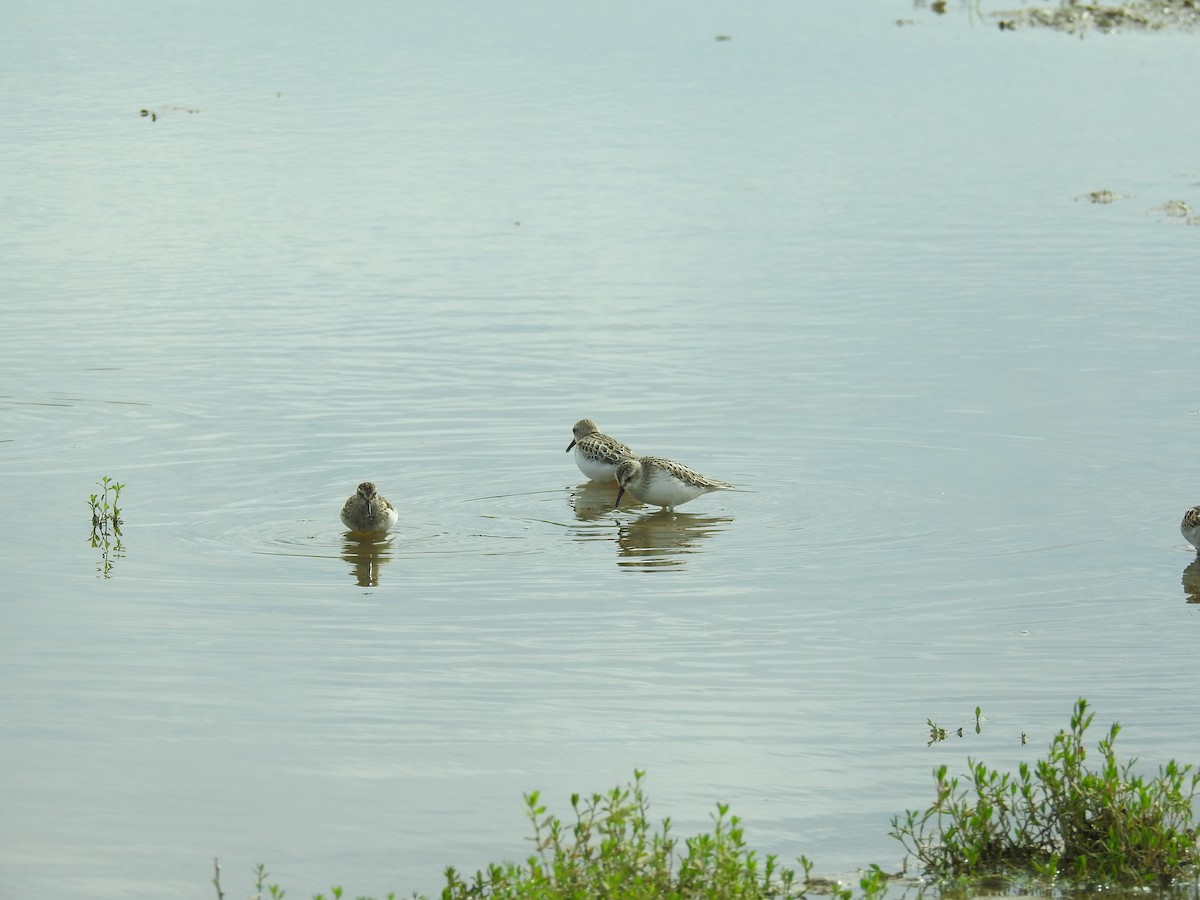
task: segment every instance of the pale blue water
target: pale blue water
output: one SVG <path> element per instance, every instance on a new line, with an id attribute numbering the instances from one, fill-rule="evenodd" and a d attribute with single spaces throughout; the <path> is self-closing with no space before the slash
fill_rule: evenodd
<path id="1" fill-rule="evenodd" d="M 536 789 L 560 813 L 571 791 L 605 790 L 644 768 L 654 811 L 686 834 L 704 827 L 718 799 L 744 818 L 752 845 L 790 860 L 804 852 L 828 875 L 901 861 L 889 818 L 931 799 L 933 765 L 1013 765 L 1041 753 L 1080 695 L 1125 728 L 1117 746 L 1149 763 L 1196 760 L 1200 721 L 1190 675 L 1200 621 L 1180 582 L 1192 555 L 1176 525 L 1200 494 L 1191 484 L 1199 402 L 1190 382 L 1198 229 L 1147 211 L 1172 198 L 1200 204 L 1194 158 L 1200 126 L 1177 90 L 1196 68 L 1194 37 L 1007 34 L 960 11 L 942 18 L 883 4 L 440 5 L 186 4 L 150 11 L 127 4 L 21 4 L 9 10 L 0 52 L 0 471 L 5 475 L 0 613 L 0 897 L 203 897 L 219 856 L 229 895 L 246 893 L 255 861 L 296 897 L 342 883 L 348 895 L 436 890 L 445 864 L 464 870 L 529 853 L 521 794 Z M 564 449 L 583 415 L 643 453 L 667 454 L 743 489 L 699 498 L 670 520 L 645 509 L 613 512 L 606 487 L 585 485 Z M 344 542 L 336 511 L 360 480 L 373 479 L 401 511 L 397 535 L 375 553 Z M 102 474 L 123 481 L 124 553 L 100 579 L 86 501 Z M 927 720 L 970 727 L 981 705 L 984 730 L 928 747 Z M 1103 187 L 1126 195 L 1107 207 L 1074 198 Z"/>

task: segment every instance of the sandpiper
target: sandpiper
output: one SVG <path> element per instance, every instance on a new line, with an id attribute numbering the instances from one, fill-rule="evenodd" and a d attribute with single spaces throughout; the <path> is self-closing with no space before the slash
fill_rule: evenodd
<path id="1" fill-rule="evenodd" d="M 347 499 L 340 513 L 341 521 L 351 532 L 372 533 L 385 533 L 395 525 L 398 517 L 395 509 L 389 501 L 377 493 L 375 484 L 371 482 L 363 482 L 358 487 L 356 493 Z"/>
<path id="2" fill-rule="evenodd" d="M 635 453 L 625 444 L 599 431 L 597 426 L 591 419 L 580 419 L 573 428 L 574 438 L 566 449 L 568 453 L 574 448 L 574 459 L 581 472 L 591 480 L 600 481 L 610 481 L 614 479 L 617 467 L 622 461 L 635 457 Z"/>
<path id="3" fill-rule="evenodd" d="M 701 495 L 712 491 L 734 488 L 731 484 L 707 477 L 678 462 L 661 457 L 646 456 L 624 460 L 617 468 L 615 476 L 619 486 L 616 502 L 618 506 L 626 489 L 641 502 L 662 507 L 668 511 Z"/>
<path id="4" fill-rule="evenodd" d="M 1200 505 L 1192 508 L 1185 513 L 1181 523 L 1180 529 L 1184 538 L 1200 553 Z"/>

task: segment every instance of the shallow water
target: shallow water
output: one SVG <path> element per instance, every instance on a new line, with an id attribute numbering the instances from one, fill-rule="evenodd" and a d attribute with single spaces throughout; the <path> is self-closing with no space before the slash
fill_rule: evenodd
<path id="1" fill-rule="evenodd" d="M 1188 83 L 1195 50 L 1188 36 L 1070 37 L 1001 31 L 962 12 L 896 27 L 907 7 L 696 4 L 440 9 L 371 4 L 341 17 L 316 4 L 186 6 L 145 18 L 130 8 L 44 3 L 14 11 L 0 84 L 6 214 L 0 221 L 0 464 L 5 474 L 0 674 L 0 894 L 23 897 L 196 897 L 220 856 L 227 891 L 241 893 L 257 860 L 299 897 L 339 882 L 352 894 L 435 890 L 444 864 L 466 869 L 528 853 L 521 795 L 536 788 L 558 813 L 572 791 L 605 790 L 645 768 L 653 810 L 686 834 L 706 826 L 715 801 L 731 802 L 754 846 L 835 874 L 901 861 L 889 818 L 930 800 L 934 765 L 1011 765 L 1040 755 L 1081 694 L 1144 762 L 1195 761 L 1200 719 L 1188 674 L 1196 646 L 1195 557 L 1179 536 L 1200 406 L 1189 382 L 1198 229 L 1147 211 L 1172 198 L 1200 204 L 1192 162 L 1200 126 L 1161 85 Z M 584 481 L 564 449 L 583 415 L 643 453 L 663 454 L 738 485 L 665 515 Z M 366 546 L 345 540 L 336 512 L 365 478 L 398 506 L 401 521 L 390 541 Z M 123 482 L 123 553 L 108 560 L 88 544 L 88 497 L 103 474 Z M 981 705 L 983 728 L 929 747 L 927 722 L 971 727 Z M 1102 187 L 1126 195 L 1109 206 L 1074 199 Z"/>

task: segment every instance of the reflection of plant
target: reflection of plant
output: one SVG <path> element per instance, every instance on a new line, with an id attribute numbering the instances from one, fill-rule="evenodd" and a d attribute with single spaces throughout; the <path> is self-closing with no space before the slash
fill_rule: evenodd
<path id="1" fill-rule="evenodd" d="M 942 727 L 931 719 L 927 719 L 927 723 L 929 730 L 930 739 L 927 746 L 943 741 L 947 738 L 949 733 L 947 729 Z M 974 728 L 976 735 L 982 732 L 981 724 L 982 720 L 981 707 L 977 706 L 975 709 L 975 724 Z M 964 735 L 964 729 L 960 725 L 954 732 L 961 739 Z"/>
<path id="2" fill-rule="evenodd" d="M 98 573 L 105 578 L 110 577 L 113 560 L 124 557 L 124 549 L 122 541 L 120 510 L 118 503 L 123 485 L 105 475 L 99 483 L 102 490 L 99 494 L 91 494 L 89 500 L 92 517 L 92 529 L 90 544 L 93 548 L 101 547 L 101 560 L 98 566 Z"/>

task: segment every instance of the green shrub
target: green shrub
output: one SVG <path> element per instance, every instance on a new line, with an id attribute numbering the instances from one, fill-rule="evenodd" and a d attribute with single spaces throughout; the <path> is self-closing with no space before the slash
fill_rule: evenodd
<path id="1" fill-rule="evenodd" d="M 492 865 L 464 881 L 454 868 L 447 869 L 443 900 L 472 900 L 476 898 L 621 898 L 627 900 L 670 898 L 801 898 L 811 864 L 802 857 L 803 877 L 780 865 L 772 854 L 762 860 L 746 845 L 739 817 L 728 815 L 728 805 L 718 803 L 712 831 L 686 839 L 682 848 L 671 834 L 671 820 L 663 819 L 660 832 L 648 820 L 648 803 L 642 787 L 643 772 L 635 771 L 632 784 L 583 801 L 577 793 L 570 798 L 575 821 L 571 825 L 546 812 L 537 791 L 526 795 L 527 813 L 533 825 L 536 851 L 523 864 Z"/>
<path id="2" fill-rule="evenodd" d="M 1132 773 L 1137 760 L 1119 761 L 1112 749 L 1120 728 L 1116 723 L 1099 743 L 1100 766 L 1087 767 L 1084 735 L 1093 718 L 1082 698 L 1076 702 L 1068 732 L 1059 732 L 1045 757 L 1032 767 L 1022 762 L 1017 774 L 1002 773 L 969 759 L 969 787 L 960 788 L 959 778 L 947 779 L 945 765 L 936 769 L 937 799 L 927 810 L 892 819 L 892 833 L 931 875 L 943 878 L 1019 873 L 1046 877 L 1065 876 L 1081 884 L 1165 882 L 1184 874 L 1200 861 L 1192 802 L 1200 782 L 1200 774 L 1171 760 L 1151 779 Z"/>
<path id="3" fill-rule="evenodd" d="M 453 866 L 445 870 L 446 884 L 441 893 L 443 900 L 646 900 L 796 900 L 810 891 L 837 900 L 874 900 L 884 894 L 892 877 L 873 864 L 859 878 L 857 890 L 837 882 L 810 878 L 812 863 L 800 856 L 801 875 L 779 864 L 774 854 L 761 858 L 747 847 L 740 818 L 730 815 L 727 804 L 717 804 L 712 830 L 684 840 L 682 847 L 672 834 L 669 818 L 657 829 L 648 819 L 648 800 L 641 785 L 645 773 L 635 770 L 633 783 L 583 800 L 577 793 L 570 798 L 575 821 L 571 825 L 546 812 L 537 791 L 526 795 L 527 814 L 533 826 L 535 850 L 523 863 L 492 864 L 464 880 Z M 268 885 L 265 867 L 260 864 L 254 870 L 256 891 L 251 900 L 282 900 L 285 893 L 278 885 Z M 226 900 L 220 881 L 220 864 L 213 860 L 217 900 Z M 341 886 L 329 889 L 332 900 L 343 897 Z M 312 900 L 328 900 L 321 893 Z"/>

